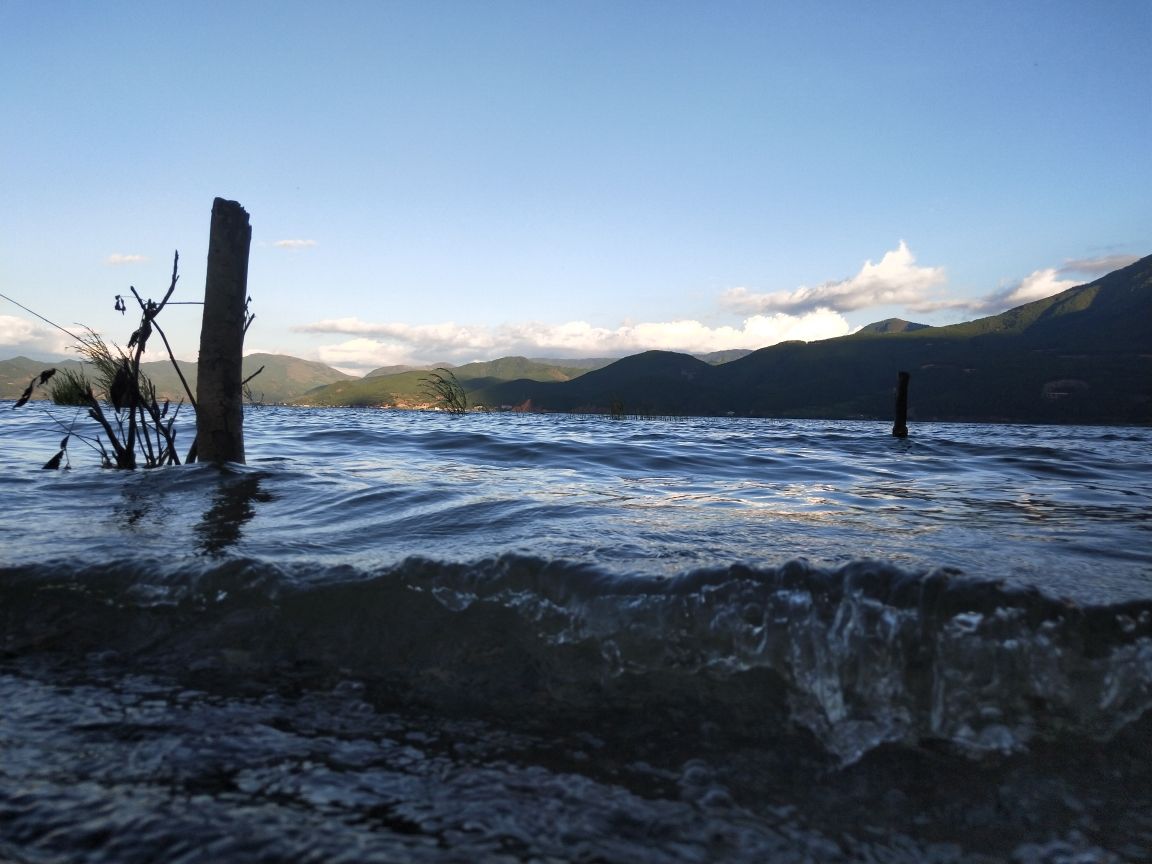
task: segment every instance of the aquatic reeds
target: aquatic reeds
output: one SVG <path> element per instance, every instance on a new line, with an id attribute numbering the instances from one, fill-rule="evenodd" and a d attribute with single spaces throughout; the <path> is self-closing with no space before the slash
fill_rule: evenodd
<path id="1" fill-rule="evenodd" d="M 154 383 L 139 370 L 140 360 L 148 334 L 142 324 L 128 343 L 132 351 L 109 345 L 91 329 L 78 341 L 77 350 L 93 367 L 97 385 L 107 402 L 102 404 L 89 385 L 84 394 L 84 400 L 89 416 L 101 426 L 112 449 L 112 454 L 100 447 L 105 466 L 122 468 L 151 467 L 166 464 L 180 464 L 175 447 L 174 424 L 180 405 L 169 415 L 170 403 L 159 404 Z M 147 304 L 141 304 L 146 308 L 144 323 L 151 323 L 147 317 Z M 111 404 L 112 412 L 105 412 L 105 404 Z"/>
<path id="2" fill-rule="evenodd" d="M 77 338 L 76 350 L 91 367 L 93 378 L 91 382 L 84 371 L 67 370 L 52 391 L 53 400 L 60 404 L 71 404 L 86 408 L 88 416 L 98 424 L 108 443 L 107 448 L 98 433 L 94 441 L 79 435 L 98 451 L 105 466 L 120 468 L 153 467 L 180 462 L 175 447 L 174 423 L 180 406 L 170 412 L 170 401 L 159 404 L 154 383 L 140 371 L 141 358 L 152 332 L 159 333 L 193 406 L 194 401 L 165 336 L 155 319 L 173 293 L 177 282 L 178 252 L 174 258 L 171 283 L 161 302 L 144 301 L 132 286 L 131 291 L 141 308 L 140 326 L 131 334 L 127 349 L 107 343 L 91 328 Z M 68 433 L 60 444 L 60 452 L 43 467 L 57 469 L 66 453 L 67 442 L 74 434 L 72 427 L 56 421 Z M 20 407 L 28 401 L 35 386 L 43 386 L 54 374 L 56 370 L 45 370 L 29 387 L 14 407 Z M 123 299 L 117 296 L 117 308 L 124 311 Z"/>
<path id="3" fill-rule="evenodd" d="M 88 395 L 91 385 L 83 369 L 66 368 L 58 371 L 58 375 L 53 381 L 49 391 L 50 397 L 54 404 L 62 406 L 86 406 Z"/>
<path id="4" fill-rule="evenodd" d="M 440 367 L 421 379 L 421 393 L 432 402 L 437 408 L 452 414 L 465 414 L 468 409 L 467 395 L 455 376 L 449 369 Z"/>

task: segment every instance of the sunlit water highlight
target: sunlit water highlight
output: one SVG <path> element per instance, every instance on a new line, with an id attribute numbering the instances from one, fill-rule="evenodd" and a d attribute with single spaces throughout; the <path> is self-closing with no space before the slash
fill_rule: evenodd
<path id="1" fill-rule="evenodd" d="M 4 508 L 0 523 L 0 700 L 0 855 L 19 861 L 100 861 L 452 861 L 1073 860 L 1152 860 L 1148 709 L 1152 704 L 1152 430 L 920 424 L 901 442 L 881 423 L 715 419 L 656 420 L 259 408 L 246 415 L 248 465 L 221 469 L 200 465 L 131 473 L 107 471 L 73 438 L 70 471 L 40 471 L 63 433 L 40 405 L 0 407 Z"/>

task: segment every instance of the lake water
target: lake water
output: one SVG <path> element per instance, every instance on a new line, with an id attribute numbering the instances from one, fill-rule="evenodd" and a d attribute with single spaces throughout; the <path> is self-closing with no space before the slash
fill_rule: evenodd
<path id="1" fill-rule="evenodd" d="M 0 859 L 23 862 L 446 861 L 1152 861 L 1152 429 L 919 424 L 901 441 L 883 423 L 725 419 L 648 420 L 561 416 L 255 408 L 246 415 L 248 465 L 112 472 L 73 437 L 68 471 L 43 471 L 73 413 L 0 402 Z"/>

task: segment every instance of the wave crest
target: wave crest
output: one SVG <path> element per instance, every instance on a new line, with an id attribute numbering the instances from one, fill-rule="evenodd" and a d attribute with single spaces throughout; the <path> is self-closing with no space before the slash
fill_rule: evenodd
<path id="1" fill-rule="evenodd" d="M 842 762 L 851 762 L 880 745 L 941 740 L 975 754 L 1016 751 L 1037 738 L 1084 737 L 1107 740 L 1152 709 L 1152 602 L 1089 607 L 943 570 L 916 574 L 882 562 L 858 561 L 830 570 L 796 560 L 776 568 L 730 567 L 689 571 L 673 578 L 620 578 L 587 566 L 513 555 L 467 563 L 414 559 L 374 572 L 332 567 L 317 573 L 240 559 L 175 569 L 158 561 L 88 566 L 57 563 L 0 570 L 3 648 L 9 656 L 41 652 L 82 653 L 252 687 L 273 687 L 352 678 L 362 680 L 377 700 L 515 717 L 585 718 L 597 715 L 703 720 L 734 736 L 773 737 L 799 730 Z"/>

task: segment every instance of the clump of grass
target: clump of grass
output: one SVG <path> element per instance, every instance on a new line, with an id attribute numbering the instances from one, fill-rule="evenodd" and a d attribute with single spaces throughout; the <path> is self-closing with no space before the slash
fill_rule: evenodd
<path id="1" fill-rule="evenodd" d="M 421 394 L 432 401 L 435 406 L 451 414 L 465 414 L 468 409 L 467 395 L 451 371 L 446 368 L 438 368 L 425 377 L 421 379 Z"/>
<path id="2" fill-rule="evenodd" d="M 175 448 L 174 425 L 179 406 L 169 414 L 169 402 L 158 404 L 155 384 L 139 369 L 148 338 L 155 332 L 161 337 L 193 405 L 192 397 L 163 331 L 155 320 L 177 286 L 178 253 L 174 257 L 171 283 L 160 304 L 141 298 L 133 286 L 131 290 L 141 309 L 140 325 L 132 334 L 126 350 L 107 343 L 89 327 L 82 337 L 67 331 L 77 339 L 76 351 L 88 362 L 88 371 L 66 370 L 50 393 L 55 402 L 86 407 L 88 416 L 98 424 L 111 448 L 110 454 L 98 435 L 93 443 L 60 422 L 68 433 L 61 443 L 59 453 L 43 467 L 58 468 L 66 455 L 68 439 L 74 436 L 86 441 L 98 451 L 105 466 L 127 469 L 180 463 Z M 27 402 L 35 386 L 42 386 L 54 376 L 56 370 L 47 370 L 35 379 L 14 407 L 20 407 Z M 112 405 L 110 412 L 97 396 L 97 392 Z M 117 297 L 117 309 L 124 310 L 121 298 Z"/>
<path id="3" fill-rule="evenodd" d="M 49 390 L 49 394 L 54 404 L 64 406 L 78 406 L 87 407 L 89 403 L 91 385 L 82 369 L 66 368 L 58 371 Z"/>
<path id="4" fill-rule="evenodd" d="M 144 322 L 131 339 L 128 347 L 136 349 L 131 355 L 118 346 L 110 347 L 99 335 L 90 329 L 78 339 L 77 350 L 93 368 L 96 387 L 111 404 L 113 411 L 110 419 L 90 387 L 86 388 L 84 402 L 90 415 L 104 430 L 113 449 L 112 455 L 102 451 L 104 464 L 121 468 L 136 468 L 138 454 L 145 468 L 166 464 L 180 464 L 175 449 L 173 426 L 177 411 L 168 419 L 169 402 L 158 405 L 155 384 L 139 369 L 144 340 L 150 335 L 145 329 L 151 322 L 146 308 Z"/>

